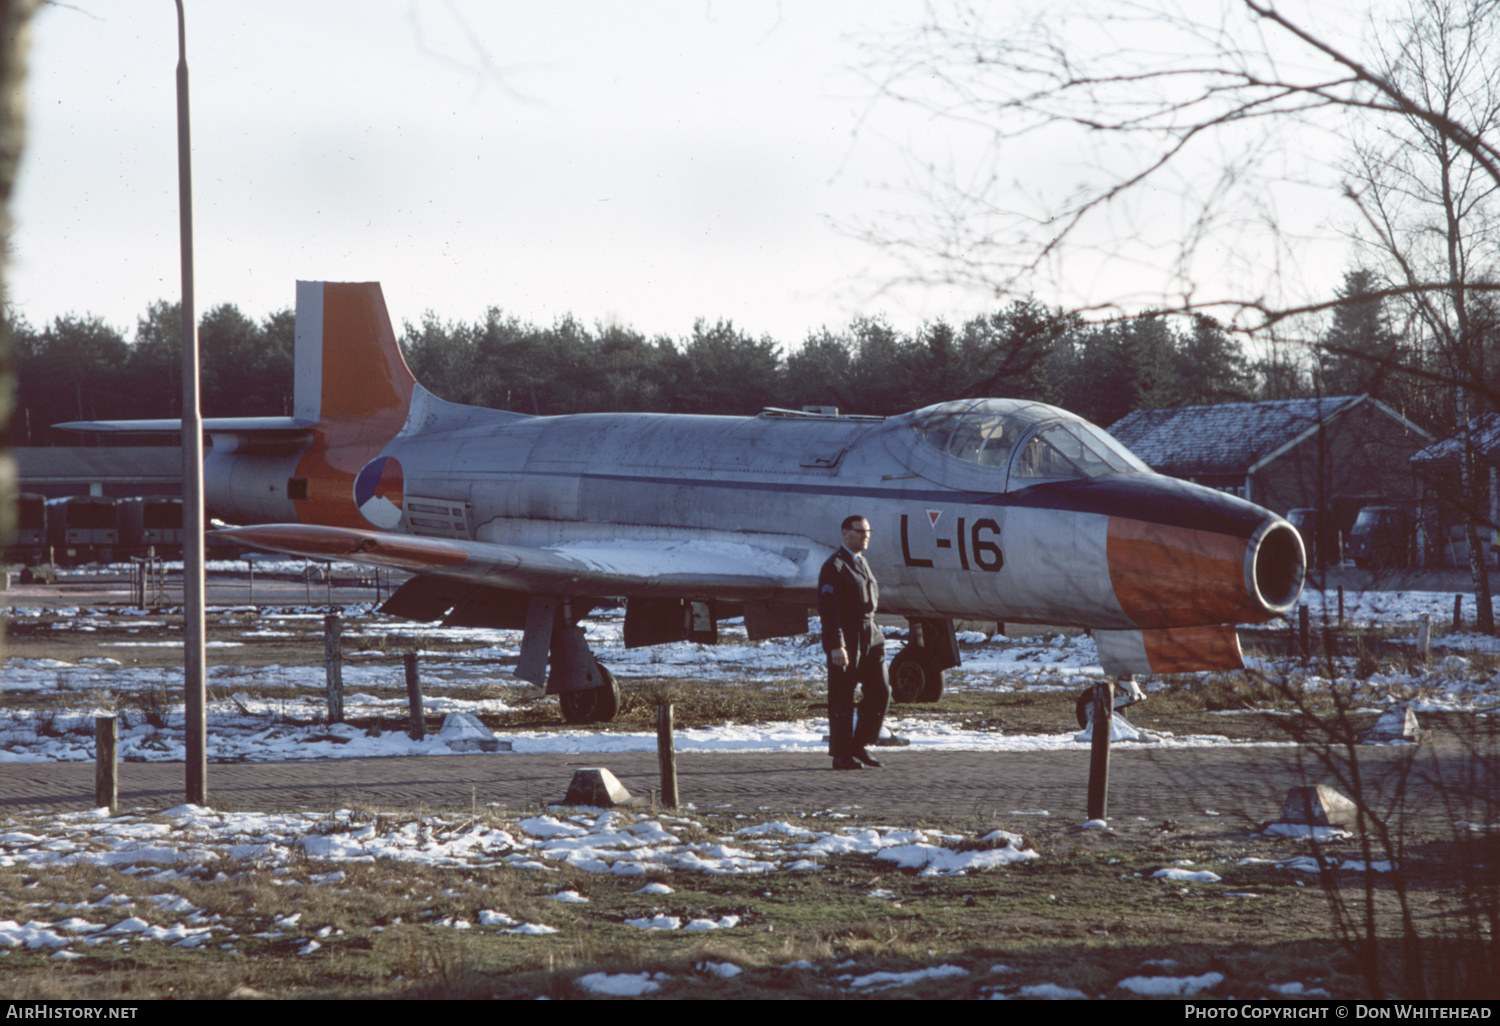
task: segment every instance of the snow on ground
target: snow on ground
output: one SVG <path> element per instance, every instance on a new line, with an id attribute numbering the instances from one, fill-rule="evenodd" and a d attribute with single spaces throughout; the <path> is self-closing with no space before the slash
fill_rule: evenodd
<path id="1" fill-rule="evenodd" d="M 718 875 L 817 872 L 831 856 L 857 852 L 924 869 L 918 875 L 966 875 L 1038 857 L 1019 836 L 1002 832 L 983 838 L 893 827 L 852 827 L 824 831 L 766 823 L 690 842 L 678 835 L 699 824 L 685 817 L 599 810 L 568 810 L 493 824 L 472 816 L 375 817 L 344 810 L 328 813 L 228 813 L 185 804 L 153 816 L 132 812 L 110 816 L 108 809 L 7 818 L 0 830 L 0 866 L 56 870 L 74 866 L 108 867 L 166 887 L 183 880 L 214 881 L 249 868 L 275 875 L 283 886 L 335 885 L 345 877 L 333 864 L 390 861 L 473 868 L 506 866 L 539 873 L 557 872 L 564 864 L 584 872 L 629 877 L 685 872 Z M 113 894 L 63 910 L 72 913 L 55 921 L 0 921 L 0 950 L 21 947 L 72 951 L 75 946 L 153 941 L 191 948 L 210 942 L 229 947 L 238 937 L 170 889 L 145 900 L 182 920 L 170 927 L 153 926 L 131 913 L 135 899 Z M 687 919 L 661 912 L 624 922 L 643 930 L 695 932 L 736 928 L 741 918 Z M 497 910 L 481 910 L 478 925 L 511 934 L 538 936 L 557 931 L 545 923 L 525 923 Z M 620 978 L 597 974 L 600 993 L 619 993 Z M 317 951 L 320 934 L 295 940 L 304 955 Z M 564 889 L 551 897 L 562 902 L 588 902 L 579 892 Z M 705 963 L 705 971 L 725 978 L 738 971 L 732 966 Z M 290 937 L 298 925 L 295 914 L 272 924 Z M 471 920 L 449 917 L 435 925 L 474 930 Z M 666 896 L 673 890 L 659 884 L 641 891 Z M 878 986 L 872 977 L 850 983 L 855 989 Z M 932 977 L 930 973 L 883 984 L 892 986 Z M 987 845 L 960 853 L 947 844 Z"/>
<path id="2" fill-rule="evenodd" d="M 180 668 L 143 668 L 129 664 L 131 647 L 159 641 L 100 641 L 98 654 L 71 663 L 50 659 L 9 659 L 0 675 L 0 692 L 54 699 L 0 712 L 0 761 L 85 761 L 94 758 L 93 716 L 121 712 L 120 757 L 125 760 L 166 761 L 184 758 Z M 451 754 L 435 735 L 416 743 L 397 731 L 374 737 L 345 725 L 325 725 L 324 671 L 312 652 L 307 666 L 236 666 L 230 641 L 210 666 L 209 758 L 218 762 Z M 428 713 L 508 711 L 506 700 L 478 694 L 496 684 L 519 685 L 508 669 L 520 649 L 519 631 L 452 629 L 388 620 L 363 605 L 345 609 L 345 716 L 355 718 L 404 711 L 405 699 L 372 694 L 377 689 L 405 688 L 403 675 L 380 648 L 388 633 L 427 642 L 462 640 L 472 646 L 460 652 L 427 650 L 420 654 L 425 686 L 457 693 L 426 698 Z M 589 644 L 624 684 L 658 678 L 823 685 L 822 653 L 812 635 L 750 643 L 740 621 L 721 621 L 719 645 L 684 643 L 626 650 L 623 643 L 623 613 L 606 611 L 585 621 Z M 970 631 L 959 634 L 964 665 L 947 673 L 947 691 L 1082 690 L 1101 673 L 1094 644 L 1088 636 L 1036 635 L 1013 639 Z M 1433 638 L 1448 653 L 1423 672 L 1378 673 L 1365 682 L 1373 703 L 1411 701 L 1416 711 L 1486 708 L 1500 703 L 1500 675 L 1490 676 L 1462 654 L 1492 651 L 1495 639 L 1453 633 Z M 1087 734 L 1008 735 L 992 730 L 970 730 L 894 706 L 888 726 L 916 750 L 1063 750 L 1087 744 Z M 675 738 L 680 751 L 823 751 L 827 719 L 802 721 L 679 730 Z M 1414 624 L 1419 616 L 1451 617 L 1452 594 L 1432 592 L 1346 592 L 1345 620 L 1366 624 Z M 655 751 L 655 734 L 581 730 L 507 732 L 515 752 L 607 753 Z M 57 628 L 87 634 L 105 627 L 143 632 L 166 624 L 159 614 L 143 610 L 49 609 L 64 618 Z M 320 628 L 322 609 L 261 609 L 243 631 L 244 637 L 291 636 Z M 1221 735 L 1182 736 L 1144 731 L 1140 742 L 1165 747 L 1232 743 Z M 1304 594 L 1315 622 L 1338 608 L 1335 593 Z M 252 693 L 271 686 L 290 696 L 267 699 Z M 140 708 L 142 695 L 160 702 L 150 717 Z M 1304 680 L 1313 689 L 1330 683 L 1314 674 Z M 38 615 L 38 609 L 15 608 L 12 616 Z M 905 631 L 887 630 L 895 641 Z"/>
<path id="3" fill-rule="evenodd" d="M 138 811 L 111 816 L 106 808 L 77 813 L 33 814 L 7 821 L 0 832 L 0 865 L 55 869 L 81 865 L 106 866 L 159 881 L 214 878 L 220 867 L 232 863 L 301 876 L 312 860 L 324 863 L 372 863 L 387 860 L 448 867 L 480 868 L 506 866 L 551 873 L 565 864 L 583 872 L 633 877 L 681 872 L 727 875 L 820 871 L 829 858 L 849 854 L 866 854 L 919 872 L 919 876 L 963 876 L 1037 858 L 1019 835 L 998 831 L 983 838 L 888 826 L 853 826 L 830 829 L 785 829 L 788 824 L 761 824 L 690 842 L 678 836 L 698 821 L 681 816 L 640 814 L 619 810 L 563 810 L 494 825 L 471 816 L 452 818 L 439 816 L 379 817 L 343 810 L 327 813 L 229 813 L 185 804 L 152 816 Z M 680 929 L 685 924 L 668 916 L 633 924 L 655 929 Z M 551 897 L 562 902 L 587 902 L 578 892 L 564 889 Z M 718 921 L 698 929 L 734 926 L 734 922 Z M 658 887 L 642 893 L 670 894 L 672 890 Z"/>
<path id="4" fill-rule="evenodd" d="M 84 761 L 94 759 L 93 717 L 122 710 L 119 745 L 121 760 L 172 761 L 185 758 L 179 668 L 139 668 L 126 664 L 128 646 L 143 642 L 101 642 L 99 655 L 77 661 L 9 659 L 0 678 L 0 691 L 56 698 L 56 705 L 0 711 L 0 761 Z M 240 668 L 227 653 L 209 668 L 209 759 L 217 762 L 451 754 L 435 735 L 416 743 L 397 731 L 374 737 L 348 726 L 318 724 L 326 711 L 322 665 Z M 427 642 L 461 640 L 474 646 L 463 652 L 422 651 L 420 672 L 427 688 L 480 689 L 497 683 L 522 684 L 495 663 L 517 658 L 521 632 L 443 628 L 389 620 L 359 606 L 345 611 L 343 678 L 347 719 L 403 711 L 404 698 L 375 696 L 365 689 L 405 687 L 401 669 L 371 658 L 388 632 Z M 802 682 L 822 687 L 822 654 L 815 640 L 804 637 L 749 643 L 741 621 L 721 622 L 719 645 L 685 643 L 628 650 L 623 645 L 623 613 L 612 610 L 585 620 L 589 644 L 623 683 L 665 677 L 702 681 Z M 1016 643 L 972 633 L 964 635 L 965 666 L 949 674 L 948 689 L 1084 686 L 1100 672 L 1091 639 L 1056 635 Z M 797 722 L 679 730 L 676 735 L 678 751 L 825 751 L 828 721 L 824 718 Z M 897 713 L 890 727 L 920 750 L 1009 750 L 1067 748 L 1077 744 L 1071 732 L 1047 736 L 1011 736 L 963 729 L 931 719 L 904 719 Z M 579 731 L 507 732 L 516 753 L 655 751 L 656 734 Z M 108 627 L 146 630 L 165 623 L 143 610 L 80 609 L 49 610 L 67 619 L 59 627 L 86 633 Z M 289 636 L 321 625 L 322 612 L 311 608 L 261 611 L 245 636 Z M 428 713 L 507 711 L 501 698 L 427 696 Z M 150 723 L 144 713 L 132 712 L 133 697 L 156 694 L 165 706 Z M 1173 737 L 1162 733 L 1150 739 L 1164 745 L 1227 743 L 1223 737 Z M 266 699 L 249 692 L 270 686 L 291 691 L 293 697 Z M 16 616 L 36 615 L 40 610 L 16 609 Z"/>
<path id="5" fill-rule="evenodd" d="M 60 960 L 82 958 L 88 948 L 108 944 L 128 950 L 147 943 L 233 952 L 246 937 L 282 939 L 300 957 L 311 957 L 342 934 L 335 926 L 301 922 L 301 913 L 245 923 L 206 913 L 180 891 L 179 883 L 229 881 L 246 872 L 264 873 L 283 887 L 337 887 L 348 878 L 341 864 L 403 863 L 472 868 L 508 866 L 544 881 L 563 866 L 602 876 L 742 875 L 817 872 L 832 858 L 855 852 L 930 876 L 988 872 L 1040 856 L 1017 835 L 999 829 L 981 837 L 885 825 L 839 827 L 823 817 L 759 823 L 724 832 L 705 831 L 703 821 L 683 816 L 581 808 L 559 809 L 519 819 L 465 815 L 374 815 L 346 810 L 324 813 L 225 812 L 184 804 L 158 813 L 93 811 L 11 816 L 0 822 L 0 866 L 55 872 L 78 866 L 109 867 L 161 890 L 144 896 L 109 893 L 101 884 L 87 900 L 69 904 L 32 904 L 29 921 L 0 920 L 0 958 L 19 949 L 47 951 Z M 865 971 L 853 960 L 819 969 L 801 960 L 777 968 L 809 973 L 811 983 L 830 991 L 854 994 L 879 993 L 933 981 L 966 979 L 978 971 L 945 963 L 899 971 Z M 1147 963 L 1115 987 L 1143 995 L 1188 996 L 1220 986 L 1224 975 L 1181 976 L 1145 973 L 1177 966 L 1166 961 Z M 557 933 L 557 927 L 482 908 L 470 917 L 451 915 L 425 919 L 434 927 L 495 932 L 523 938 Z M 993 998 L 1081 999 L 1096 996 L 1050 982 L 1021 982 L 1007 965 L 993 965 L 977 996 Z M 740 917 L 690 918 L 664 904 L 624 924 L 645 931 L 682 934 L 740 928 Z M 577 976 L 575 985 L 600 995 L 633 996 L 654 993 L 674 977 L 661 972 L 595 973 Z M 744 971 L 731 962 L 703 961 L 694 971 L 718 979 L 732 979 Z M 1325 993 L 1298 981 L 1274 985 L 1284 994 L 1311 996 Z M 669 903 L 675 889 L 655 881 L 636 890 Z M 588 902 L 587 896 L 569 888 L 548 896 L 559 902 Z M 1205 873 L 1192 878 L 1193 885 L 1216 889 L 1217 875 Z M 1272 864 L 1289 873 L 1304 871 L 1297 857 Z M 143 915 L 173 920 L 171 925 L 153 925 Z M 1142 887 L 1161 886 L 1137 873 Z"/>
<path id="6" fill-rule="evenodd" d="M 705 836 L 702 822 L 687 817 L 592 809 L 561 809 L 521 819 L 430 815 L 390 816 L 340 810 L 330 813 L 234 813 L 184 805 L 153 814 L 104 810 L 11 817 L 0 828 L 0 865 L 55 872 L 73 866 L 108 866 L 162 890 L 144 897 L 102 893 L 73 905 L 33 906 L 35 917 L 25 923 L 0 919 L 0 958 L 13 949 L 48 950 L 59 959 L 79 958 L 85 949 L 103 944 L 127 947 L 148 943 L 233 951 L 247 929 L 265 928 L 250 936 L 283 938 L 301 956 L 311 956 L 341 931 L 302 922 L 300 913 L 247 927 L 204 912 L 177 889 L 178 883 L 229 880 L 248 870 L 271 875 L 281 887 L 338 886 L 347 878 L 340 864 L 403 862 L 445 867 L 510 867 L 541 878 L 565 865 L 587 873 L 626 877 L 686 874 L 772 874 L 817 871 L 832 857 L 855 852 L 910 868 L 925 864 L 919 875 L 961 875 L 990 871 L 1039 856 L 1018 836 L 1000 830 L 981 837 L 891 826 L 831 826 L 820 818 L 760 823 Z M 828 967 L 815 977 L 826 990 L 871 994 L 930 981 L 968 978 L 973 971 L 949 964 L 899 971 L 860 972 L 855 961 Z M 1188 996 L 1215 987 L 1225 979 L 1218 972 L 1195 976 L 1144 975 L 1176 963 L 1145 963 L 1142 975 L 1125 978 L 1116 987 L 1141 994 Z M 473 917 L 447 916 L 430 920 L 433 926 L 532 937 L 558 932 L 546 922 L 528 922 L 496 909 L 481 909 Z M 1074 999 L 1091 996 L 1053 983 L 1022 983 L 1003 965 L 995 965 L 978 993 L 984 997 Z M 583 974 L 573 981 L 585 990 L 617 997 L 653 993 L 672 977 L 659 972 Z M 736 929 L 739 916 L 698 919 L 677 915 L 668 904 L 624 924 L 645 931 L 680 933 Z M 729 980 L 743 971 L 733 963 L 704 961 L 696 972 Z M 674 889 L 658 882 L 638 889 L 669 902 Z M 557 901 L 587 902 L 575 889 L 550 895 Z M 174 919 L 171 926 L 151 925 L 140 912 Z M 788 962 L 781 969 L 818 972 L 806 962 Z M 1276 865 L 1291 873 L 1303 868 L 1294 859 Z M 1305 985 L 1293 982 L 1279 985 L 1296 994 Z M 1213 887 L 1217 881 L 1200 878 L 1198 886 Z"/>
<path id="7" fill-rule="evenodd" d="M 1180 997 L 1190 996 L 1223 983 L 1224 975 L 1217 972 L 1210 972 L 1194 977 L 1134 976 L 1118 982 L 1117 987 L 1140 995 Z"/>
<path id="8" fill-rule="evenodd" d="M 159 814 L 92 812 L 13 816 L 0 821 L 0 866 L 109 866 L 163 887 L 145 900 L 114 894 L 23 923 L 0 920 L 0 956 L 16 948 L 43 949 L 66 961 L 92 945 L 158 943 L 232 950 L 238 936 L 171 888 L 178 879 L 213 880 L 250 866 L 273 873 L 287 886 L 335 885 L 345 878 L 337 863 L 384 859 L 447 866 L 509 866 L 543 875 L 565 864 L 586 872 L 630 877 L 679 873 L 752 874 L 819 872 L 830 857 L 855 851 L 928 876 L 994 871 L 1037 855 L 1016 836 L 999 830 L 980 838 L 887 826 L 823 829 L 824 823 L 765 822 L 694 842 L 685 841 L 687 818 L 573 809 L 504 823 L 422 816 L 376 821 L 356 813 L 227 813 L 185 805 Z M 435 736 L 416 744 L 398 733 L 373 738 L 349 727 L 306 726 L 324 711 L 322 667 L 235 667 L 230 646 L 209 673 L 216 700 L 210 706 L 210 758 L 268 760 L 448 753 Z M 0 692 L 55 698 L 53 710 L 0 712 L 0 760 L 92 760 L 92 718 L 142 693 L 174 694 L 181 671 L 131 668 L 126 644 L 111 644 L 78 663 L 11 659 L 0 676 Z M 808 638 L 749 643 L 736 623 L 721 624 L 720 646 L 681 644 L 626 652 L 618 613 L 589 619 L 589 642 L 622 681 L 674 677 L 698 680 L 822 681 L 821 654 Z M 950 690 L 1080 689 L 1101 672 L 1088 637 L 1040 636 L 1009 640 L 966 631 L 960 638 L 965 665 L 948 676 Z M 1427 672 L 1378 674 L 1367 682 L 1374 692 L 1421 699 L 1418 708 L 1484 709 L 1500 702 L 1500 680 L 1477 670 L 1464 655 L 1496 651 L 1494 639 L 1459 634 L 1434 636 L 1433 645 L 1452 652 Z M 424 652 L 423 680 L 456 691 L 512 681 L 494 665 L 517 657 L 518 632 L 446 630 L 402 623 L 388 628 L 407 637 L 472 640 L 466 652 Z M 824 750 L 825 720 L 786 724 L 740 725 L 678 731 L 679 751 Z M 346 610 L 345 714 L 357 717 L 404 703 L 361 690 L 402 685 L 398 669 L 361 661 L 360 643 L 389 629 L 365 609 Z M 1069 748 L 1081 743 L 1073 731 L 1031 738 L 970 731 L 932 719 L 903 718 L 898 710 L 891 725 L 917 749 Z M 1345 619 L 1366 624 L 1414 623 L 1423 613 L 1442 623 L 1452 614 L 1452 593 L 1348 592 Z M 654 735 L 572 732 L 508 732 L 517 752 L 655 750 Z M 162 728 L 129 714 L 120 738 L 122 758 L 182 759 L 181 711 L 168 706 Z M 858 974 L 836 966 L 824 985 L 855 994 L 969 975 L 962 967 L 939 965 L 905 971 Z M 1158 975 L 1150 963 L 1115 988 L 1139 994 L 1186 996 L 1221 987 L 1222 975 Z M 646 973 L 587 973 L 574 982 L 586 991 L 612 995 L 652 994 L 672 977 Z M 438 925 L 538 937 L 555 929 L 487 908 L 470 920 L 451 917 Z M 260 611 L 245 637 L 291 636 L 321 618 L 321 610 Z M 981 984 L 981 997 L 1075 999 L 1091 996 L 1055 983 Z M 674 932 L 734 929 L 736 916 L 691 920 L 660 909 L 630 925 Z M 314 955 L 333 928 L 301 933 L 294 915 L 272 925 L 302 955 Z M 1171 866 L 1142 884 L 1215 887 L 1219 876 L 1207 871 Z M 85 633 L 122 622 L 120 612 L 73 608 L 61 628 Z M 475 697 L 428 697 L 429 710 L 481 712 L 505 710 L 503 700 Z M 141 900 L 177 919 L 172 926 L 154 926 L 133 913 Z M 1337 607 L 1334 594 L 1306 594 L 1314 622 Z M 1154 744 L 1226 744 L 1224 737 L 1149 736 Z M 727 980 L 742 971 L 732 963 L 704 962 L 695 971 Z M 1296 981 L 1272 986 L 1287 996 L 1320 996 L 1325 992 Z M 1316 872 L 1318 864 L 1296 857 L 1275 864 L 1290 873 Z M 137 630 L 163 625 L 144 610 L 127 614 Z M 266 699 L 248 691 L 278 685 L 297 697 Z M 639 891 L 667 898 L 674 890 L 657 881 Z M 559 902 L 588 900 L 574 890 L 552 895 Z M 814 971 L 810 964 L 790 962 L 781 969 Z"/>

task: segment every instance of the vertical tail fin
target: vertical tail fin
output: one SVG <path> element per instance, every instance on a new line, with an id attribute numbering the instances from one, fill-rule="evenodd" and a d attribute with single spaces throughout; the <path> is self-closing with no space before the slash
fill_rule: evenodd
<path id="1" fill-rule="evenodd" d="M 351 527 L 393 527 L 399 522 L 403 470 L 397 461 L 379 458 L 381 451 L 404 427 L 417 383 L 398 347 L 379 283 L 298 282 L 295 334 L 294 411 L 297 419 L 312 423 L 312 437 L 299 459 L 287 492 L 300 522 Z"/>
<path id="2" fill-rule="evenodd" d="M 294 415 L 299 419 L 317 422 L 374 419 L 399 426 L 406 419 L 415 381 L 397 344 L 379 283 L 298 282 L 296 288 Z"/>

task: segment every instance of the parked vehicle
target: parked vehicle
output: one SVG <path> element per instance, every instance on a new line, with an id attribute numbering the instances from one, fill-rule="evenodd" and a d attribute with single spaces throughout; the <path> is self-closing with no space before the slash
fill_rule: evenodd
<path id="1" fill-rule="evenodd" d="M 1359 512 L 1349 535 L 1346 552 L 1358 567 L 1378 570 L 1407 567 L 1411 564 L 1412 522 L 1409 512 L 1400 506 L 1379 505 L 1363 507 Z"/>
<path id="2" fill-rule="evenodd" d="M 15 497 L 16 513 L 16 531 L 13 541 L 6 547 L 4 557 L 7 562 L 17 562 L 33 566 L 46 558 L 46 500 L 44 496 L 32 493 L 23 493 Z"/>
<path id="3" fill-rule="evenodd" d="M 141 534 L 138 555 L 144 555 L 153 550 L 156 556 L 169 559 L 182 559 L 184 540 L 182 499 L 174 496 L 154 496 L 127 501 L 141 504 Z"/>
<path id="4" fill-rule="evenodd" d="M 53 559 L 59 565 L 76 565 L 92 562 L 109 562 L 133 550 L 140 543 L 140 505 L 104 496 L 74 496 L 47 501 L 47 531 Z"/>

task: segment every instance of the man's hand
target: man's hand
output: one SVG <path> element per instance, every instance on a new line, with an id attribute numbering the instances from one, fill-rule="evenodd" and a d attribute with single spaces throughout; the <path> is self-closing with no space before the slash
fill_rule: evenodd
<path id="1" fill-rule="evenodd" d="M 848 658 L 846 650 L 842 647 L 829 653 L 829 658 L 830 664 L 836 667 L 843 668 L 848 665 Z"/>

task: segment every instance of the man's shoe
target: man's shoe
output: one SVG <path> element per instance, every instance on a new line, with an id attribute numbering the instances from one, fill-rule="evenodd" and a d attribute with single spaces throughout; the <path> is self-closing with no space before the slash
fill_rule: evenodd
<path id="1" fill-rule="evenodd" d="M 855 750 L 854 754 L 854 758 L 865 765 L 874 768 L 880 768 L 882 764 L 879 760 L 869 754 L 866 748 L 862 747 Z"/>
<path id="2" fill-rule="evenodd" d="M 860 763 L 853 758 L 834 758 L 832 768 L 835 770 L 858 770 L 862 769 Z"/>

